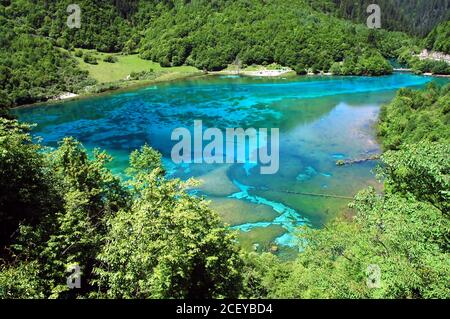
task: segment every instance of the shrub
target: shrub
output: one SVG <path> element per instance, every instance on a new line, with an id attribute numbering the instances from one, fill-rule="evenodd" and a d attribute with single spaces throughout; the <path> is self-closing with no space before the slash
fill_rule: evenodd
<path id="1" fill-rule="evenodd" d="M 118 62 L 118 58 L 117 57 L 112 55 L 110 55 L 106 56 L 103 60 L 105 62 L 110 63 L 114 63 Z"/>
<path id="2" fill-rule="evenodd" d="M 83 57 L 83 51 L 81 50 L 76 50 L 74 54 L 75 56 L 79 58 Z"/>
<path id="3" fill-rule="evenodd" d="M 92 64 L 98 64 L 97 59 L 92 53 L 88 53 L 84 54 L 83 60 L 85 63 Z"/>
<path id="4" fill-rule="evenodd" d="M 306 69 L 304 65 L 298 64 L 295 68 L 296 73 L 299 75 L 306 75 L 307 73 Z"/>
<path id="5" fill-rule="evenodd" d="M 450 66 L 447 62 L 443 61 L 437 61 L 432 65 L 431 72 L 434 74 L 439 74 L 446 75 L 450 74 Z"/>

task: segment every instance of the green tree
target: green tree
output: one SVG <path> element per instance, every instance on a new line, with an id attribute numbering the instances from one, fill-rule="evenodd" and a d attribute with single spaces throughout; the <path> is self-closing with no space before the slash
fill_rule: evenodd
<path id="1" fill-rule="evenodd" d="M 205 201 L 187 194 L 187 189 L 193 186 L 192 182 L 183 182 L 176 180 L 165 180 L 158 167 L 150 172 L 149 168 L 157 166 L 159 160 L 147 146 L 139 153 L 133 153 L 131 169 L 135 174 L 133 180 L 129 182 L 132 187 L 134 200 L 130 210 L 121 210 L 109 221 L 106 243 L 98 257 L 100 262 L 95 269 L 98 278 L 96 282 L 102 291 L 101 296 L 112 298 L 206 298 L 237 297 L 240 290 L 240 260 L 233 236 L 222 226 L 218 215 L 212 212 Z"/>
<path id="2" fill-rule="evenodd" d="M 54 180 L 42 153 L 43 148 L 39 145 L 32 143 L 32 139 L 29 134 L 30 126 L 25 124 L 20 124 L 15 120 L 0 119 L 0 226 L 0 253 L 4 251 L 17 237 L 20 225 L 34 225 L 43 221 L 60 208 L 59 198 L 53 184 Z"/>
<path id="3" fill-rule="evenodd" d="M 440 88 L 431 84 L 426 90 L 420 91 L 415 91 L 408 89 L 401 89 L 392 102 L 382 107 L 380 115 L 380 122 L 378 126 L 378 133 L 382 140 L 383 148 L 397 150 L 404 144 L 409 143 L 409 144 L 416 143 L 422 140 L 435 141 L 450 141 L 450 131 L 449 126 L 450 120 L 449 116 L 450 85 Z"/>
<path id="4" fill-rule="evenodd" d="M 44 283 L 39 276 L 39 266 L 36 262 L 24 263 L 8 267 L 6 266 L 0 265 L 0 299 L 39 299 L 44 298 Z"/>

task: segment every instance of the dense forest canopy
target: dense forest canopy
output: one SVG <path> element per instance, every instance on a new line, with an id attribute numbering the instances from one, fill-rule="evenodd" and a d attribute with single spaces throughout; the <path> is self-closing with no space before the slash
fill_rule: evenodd
<path id="1" fill-rule="evenodd" d="M 257 1 L 239 0 L 228 2 L 221 2 L 196 1 L 174 8 L 151 21 L 141 43 L 140 51 L 142 56 L 167 65 L 191 64 L 201 69 L 214 70 L 222 69 L 239 57 L 243 64 L 269 64 L 275 62 L 292 68 L 301 73 L 308 69 L 327 71 L 334 62 L 341 62 L 348 57 L 364 55 L 371 57 L 379 55 L 386 57 L 394 56 L 394 51 L 402 46 L 408 44 L 409 38 L 403 34 L 372 30 L 363 25 L 356 25 L 311 9 L 304 1 L 283 1 L 279 0 L 267 2 Z M 372 74 L 375 66 L 368 64 L 362 74 Z"/>
<path id="2" fill-rule="evenodd" d="M 394 30 L 406 32 L 413 35 L 417 35 L 422 37 L 427 35 L 437 24 L 450 18 L 449 9 L 450 11 L 450 2 L 446 0 L 379 0 L 375 1 L 369 0 L 327 0 L 336 6 L 333 8 L 341 18 L 342 17 L 363 23 L 367 20 L 366 9 L 370 4 L 375 3 L 379 5 L 381 9 L 382 19 L 382 27 L 388 30 Z M 315 0 L 309 0 L 313 3 L 318 2 Z"/>
<path id="3" fill-rule="evenodd" d="M 335 64 L 333 69 L 337 74 L 374 75 L 386 74 L 393 71 L 385 59 L 397 56 L 396 51 L 403 46 L 411 46 L 413 40 L 405 34 L 380 30 L 371 30 L 362 24 L 358 25 L 336 17 L 329 11 L 333 4 L 300 0 L 289 1 L 277 0 L 271 1 L 249 0 L 140 1 L 136 0 L 122 1 L 112 0 L 78 1 L 81 11 L 81 28 L 69 28 L 67 24 L 69 0 L 48 1 L 42 0 L 2 0 L 0 4 L 0 25 L 1 31 L 0 65 L 3 71 L 0 86 L 0 104 L 4 107 L 24 104 L 48 99 L 64 92 L 79 92 L 82 88 L 94 84 L 85 72 L 80 71 L 72 57 L 57 48 L 71 51 L 76 48 L 93 49 L 103 52 L 128 54 L 139 53 L 142 58 L 154 60 L 164 66 L 190 65 L 207 70 L 220 70 L 239 58 L 244 65 L 276 63 L 293 68 L 299 73 L 327 71 Z"/>
<path id="4" fill-rule="evenodd" d="M 105 167 L 111 159 L 105 152 L 96 151 L 91 159 L 80 143 L 70 137 L 63 140 L 56 151 L 43 153 L 41 146 L 31 143 L 28 126 L 0 118 L 0 175 L 1 179 L 0 214 L 1 227 L 0 242 L 2 261 L 0 268 L 0 298 L 23 297 L 56 297 L 65 298 L 79 296 L 129 298 L 180 298 L 193 296 L 206 298 L 237 297 L 240 290 L 239 274 L 237 270 L 241 262 L 232 235 L 222 226 L 217 214 L 211 211 L 205 201 L 188 195 L 186 191 L 193 183 L 164 179 L 160 154 L 147 146 L 131 154 L 128 173 L 132 179 L 124 183 Z M 83 265 L 83 288 L 74 294 L 61 279 L 65 277 L 66 267 L 74 262 Z"/>

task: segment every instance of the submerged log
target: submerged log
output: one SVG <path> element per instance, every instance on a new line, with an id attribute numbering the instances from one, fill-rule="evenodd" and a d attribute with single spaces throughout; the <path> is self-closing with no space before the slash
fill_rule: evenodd
<path id="1" fill-rule="evenodd" d="M 354 197 L 345 196 L 330 194 L 319 193 L 301 192 L 285 190 L 272 190 L 272 191 L 285 193 L 290 194 L 301 195 L 305 196 L 322 197 L 330 198 L 345 199 L 349 200 L 348 199 L 352 200 L 353 198 Z"/>
<path id="2" fill-rule="evenodd" d="M 337 166 L 342 166 L 356 164 L 366 162 L 368 161 L 379 160 L 381 156 L 381 154 L 377 154 L 362 158 L 354 159 L 342 160 L 338 160 L 336 163 Z"/>

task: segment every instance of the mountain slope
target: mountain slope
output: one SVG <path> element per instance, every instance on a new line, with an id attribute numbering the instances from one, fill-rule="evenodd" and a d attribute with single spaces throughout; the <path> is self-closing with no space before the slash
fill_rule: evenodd
<path id="1" fill-rule="evenodd" d="M 365 23 L 368 16 L 366 10 L 369 4 L 376 3 L 380 6 L 381 10 L 382 27 L 388 30 L 394 30 L 407 32 L 414 35 L 422 36 L 426 36 L 436 25 L 450 17 L 450 2 L 446 0 L 380 0 L 376 1 L 370 0 L 330 0 L 331 3 L 335 5 L 335 10 L 339 16 L 347 19 L 351 19 L 358 22 Z M 316 2 L 316 0 L 309 0 L 312 2 Z"/>
<path id="2" fill-rule="evenodd" d="M 74 59 L 57 47 L 69 50 L 76 48 L 94 49 L 104 52 L 140 53 L 141 57 L 155 61 L 164 66 L 190 65 L 207 70 L 221 70 L 238 58 L 246 65 L 276 63 L 293 68 L 299 73 L 324 71 L 328 72 L 332 66 L 342 74 L 367 75 L 378 75 L 393 72 L 385 58 L 395 57 L 397 48 L 410 45 L 411 39 L 405 34 L 369 29 L 364 24 L 356 24 L 323 12 L 333 9 L 328 1 L 309 2 L 305 0 L 275 0 L 271 1 L 253 0 L 163 0 L 142 1 L 136 0 L 96 0 L 94 4 L 88 0 L 76 1 L 81 9 L 81 27 L 72 29 L 67 26 L 67 7 L 73 0 L 18 0 L 12 1 L 0 0 L 1 35 L 0 62 L 0 104 L 4 106 L 16 105 L 43 100 L 65 91 L 76 92 L 89 81 L 86 73 L 81 72 Z M 342 69 L 336 63 L 342 63 Z"/>
<path id="3" fill-rule="evenodd" d="M 426 39 L 425 44 L 428 49 L 450 54 L 450 21 L 445 22 L 439 25 L 430 33 Z"/>
<path id="4" fill-rule="evenodd" d="M 89 80 L 87 72 L 81 71 L 70 55 L 55 47 L 51 41 L 46 38 L 28 33 L 26 27 L 17 20 L 9 19 L 0 10 L 0 113 L 4 113 L 1 110 L 11 106 L 42 101 L 66 91 L 75 92 L 82 87 L 93 83 Z"/>
<path id="5" fill-rule="evenodd" d="M 369 55 L 373 56 L 382 55 L 386 57 L 392 56 L 394 51 L 409 41 L 408 36 L 397 33 L 391 33 L 381 30 L 370 30 L 364 25 L 357 25 L 320 12 L 307 5 L 305 1 L 297 0 L 289 1 L 275 0 L 270 2 L 249 0 L 224 1 L 218 0 L 213 2 L 198 0 L 186 4 L 178 2 L 172 9 L 164 11 L 149 22 L 140 50 L 142 56 L 168 66 L 187 63 L 202 69 L 217 70 L 224 68 L 238 57 L 246 64 L 262 64 L 275 62 L 301 71 L 306 68 L 327 71 L 333 63 L 342 61 L 348 57 Z"/>

